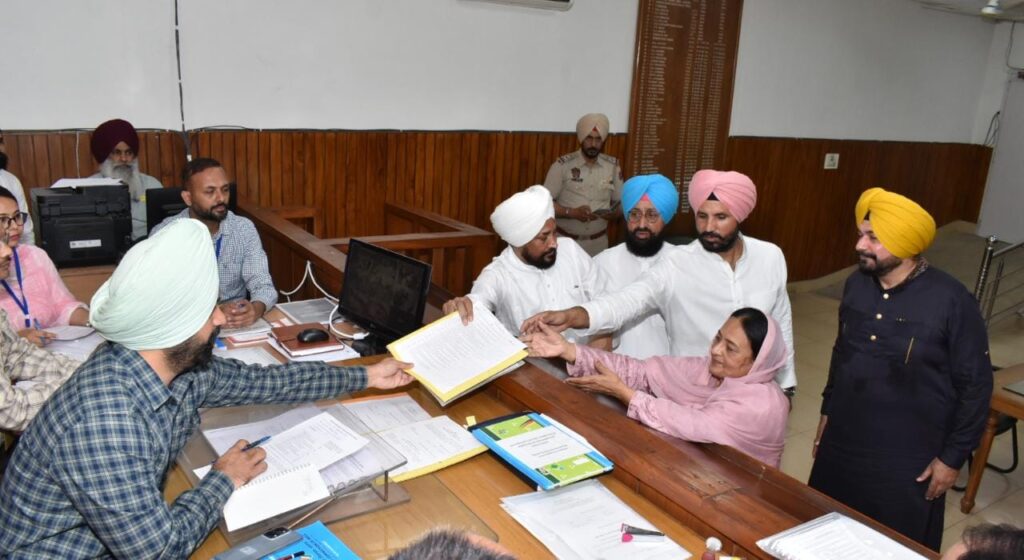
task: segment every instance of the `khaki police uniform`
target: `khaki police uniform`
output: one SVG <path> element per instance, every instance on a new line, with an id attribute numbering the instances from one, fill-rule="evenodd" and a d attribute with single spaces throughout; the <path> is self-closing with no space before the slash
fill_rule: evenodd
<path id="1" fill-rule="evenodd" d="M 555 202 L 565 208 L 576 208 L 582 206 L 589 206 L 592 212 L 608 208 L 621 199 L 622 189 L 622 173 L 616 158 L 601 153 L 594 163 L 588 162 L 581 150 L 561 156 L 551 167 L 543 184 L 551 193 Z M 608 247 L 607 220 L 599 218 L 588 222 L 557 216 L 557 226 L 560 234 L 574 239 L 592 257 Z"/>

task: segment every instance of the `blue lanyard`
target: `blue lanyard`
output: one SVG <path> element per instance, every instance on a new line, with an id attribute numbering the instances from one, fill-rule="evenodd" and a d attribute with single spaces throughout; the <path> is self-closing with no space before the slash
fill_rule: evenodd
<path id="1" fill-rule="evenodd" d="M 23 314 L 25 318 L 25 328 L 32 328 L 32 323 L 29 311 L 29 305 L 27 295 L 24 290 L 21 267 L 17 249 L 12 250 L 18 284 L 22 292 L 22 298 L 18 297 L 5 279 L 0 281 L 8 293 L 16 303 Z"/>
<path id="2" fill-rule="evenodd" d="M 218 261 L 221 250 L 221 246 L 223 238 L 223 236 L 220 236 L 215 243 L 215 256 Z"/>

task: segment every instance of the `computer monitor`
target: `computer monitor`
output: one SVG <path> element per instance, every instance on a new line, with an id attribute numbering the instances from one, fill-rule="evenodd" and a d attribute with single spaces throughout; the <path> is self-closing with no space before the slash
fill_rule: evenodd
<path id="1" fill-rule="evenodd" d="M 166 187 L 168 188 L 147 189 L 146 194 L 146 203 L 147 233 L 152 232 L 153 228 L 168 217 L 179 213 L 187 207 L 184 202 L 181 195 L 183 188 L 179 187 Z M 236 183 L 231 183 L 228 207 L 232 212 L 237 212 L 237 187 Z"/>
<path id="2" fill-rule="evenodd" d="M 431 276 L 431 266 L 415 259 L 353 238 L 350 243 L 344 273 L 344 278 L 339 300 L 338 314 L 368 331 L 373 339 L 372 344 L 378 348 L 421 327 Z"/>

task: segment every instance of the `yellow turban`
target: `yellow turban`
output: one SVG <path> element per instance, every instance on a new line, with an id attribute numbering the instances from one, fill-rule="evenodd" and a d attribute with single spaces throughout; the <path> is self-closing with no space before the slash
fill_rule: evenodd
<path id="1" fill-rule="evenodd" d="M 933 241 L 936 233 L 936 224 L 931 215 L 919 205 L 907 197 L 878 188 L 871 188 L 862 194 L 855 207 L 855 217 L 858 224 L 868 218 L 877 237 L 888 251 L 898 258 L 906 259 L 923 253 Z"/>

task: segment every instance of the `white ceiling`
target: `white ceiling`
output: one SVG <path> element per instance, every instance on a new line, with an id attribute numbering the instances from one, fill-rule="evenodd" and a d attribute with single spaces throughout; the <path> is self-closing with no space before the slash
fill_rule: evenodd
<path id="1" fill-rule="evenodd" d="M 1000 5 L 1003 11 L 1001 15 L 992 16 L 982 15 L 981 11 L 987 4 L 989 0 L 915 0 L 925 8 L 944 11 L 960 15 L 982 17 L 987 19 L 1013 21 L 1024 21 L 1024 0 L 1000 0 Z"/>

